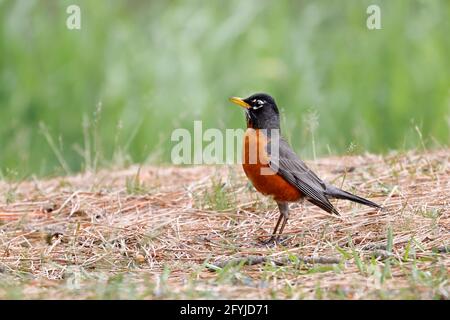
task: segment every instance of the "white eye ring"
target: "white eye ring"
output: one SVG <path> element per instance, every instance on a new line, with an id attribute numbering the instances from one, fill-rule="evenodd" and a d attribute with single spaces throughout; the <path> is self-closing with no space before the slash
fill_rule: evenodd
<path id="1" fill-rule="evenodd" d="M 255 110 L 256 110 L 264 106 L 264 101 L 257 99 L 259 100 L 255 99 L 251 101 L 253 102 L 251 103 L 256 103 L 259 105 L 257 106 L 253 106 L 252 109 Z"/>

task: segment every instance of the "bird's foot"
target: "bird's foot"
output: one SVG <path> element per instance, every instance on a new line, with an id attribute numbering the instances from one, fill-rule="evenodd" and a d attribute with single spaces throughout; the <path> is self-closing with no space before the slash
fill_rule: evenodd
<path id="1" fill-rule="evenodd" d="M 290 237 L 286 236 L 272 236 L 267 240 L 260 240 L 260 244 L 264 246 L 273 246 L 285 243 Z"/>
<path id="2" fill-rule="evenodd" d="M 263 246 L 271 245 L 272 246 L 276 244 L 276 238 L 272 236 L 273 237 L 271 237 L 267 240 L 259 240 L 260 244 Z"/>

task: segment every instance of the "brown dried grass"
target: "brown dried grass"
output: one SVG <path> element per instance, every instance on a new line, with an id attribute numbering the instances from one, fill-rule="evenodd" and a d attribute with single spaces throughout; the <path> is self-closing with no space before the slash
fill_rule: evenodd
<path id="1" fill-rule="evenodd" d="M 10 297 L 11 286 L 21 286 L 19 298 L 102 298 L 107 297 L 130 298 L 306 298 L 448 298 L 448 273 L 450 260 L 447 252 L 450 238 L 450 184 L 449 149 L 427 153 L 393 153 L 385 157 L 372 155 L 324 158 L 309 164 L 323 179 L 384 205 L 385 211 L 378 211 L 345 201 L 334 202 L 343 216 L 336 218 L 307 203 L 291 205 L 291 218 L 284 232 L 290 236 L 284 244 L 273 247 L 261 245 L 260 241 L 269 235 L 279 214 L 273 202 L 255 193 L 246 180 L 239 166 L 155 167 L 132 168 L 80 174 L 76 176 L 14 183 L 0 180 L 0 275 L 3 279 L 0 288 L 0 297 Z M 65 286 L 74 266 L 85 274 L 81 285 L 92 289 L 109 283 L 119 275 L 124 275 L 136 293 L 132 294 L 122 285 L 115 294 L 109 296 L 94 290 L 78 290 Z M 392 231 L 392 248 L 386 247 L 389 227 Z M 227 261 L 242 262 L 237 266 L 227 265 Z M 90 273 L 104 275 L 102 282 Z M 213 272 L 214 265 L 224 267 Z"/>

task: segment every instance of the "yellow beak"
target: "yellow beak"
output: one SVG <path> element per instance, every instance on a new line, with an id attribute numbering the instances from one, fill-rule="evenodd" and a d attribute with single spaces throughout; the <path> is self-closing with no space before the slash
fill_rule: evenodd
<path id="1" fill-rule="evenodd" d="M 232 97 L 228 99 L 230 100 L 230 101 L 244 108 L 249 109 L 251 106 L 247 103 L 241 98 L 237 97 Z"/>

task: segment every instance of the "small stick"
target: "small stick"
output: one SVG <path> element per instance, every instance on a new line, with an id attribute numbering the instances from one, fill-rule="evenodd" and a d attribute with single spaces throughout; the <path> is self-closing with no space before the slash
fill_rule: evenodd
<path id="1" fill-rule="evenodd" d="M 246 265 L 255 265 L 263 263 L 268 261 L 280 266 L 291 264 L 292 260 L 288 258 L 276 259 L 271 259 L 270 257 L 260 256 L 246 256 L 248 257 L 232 258 L 233 259 L 219 261 L 212 263 L 212 265 L 219 268 L 223 268 L 229 265 L 237 265 L 241 264 Z M 298 260 L 304 263 L 311 264 L 337 264 L 341 262 L 341 260 L 335 257 L 308 257 L 296 256 Z"/>

